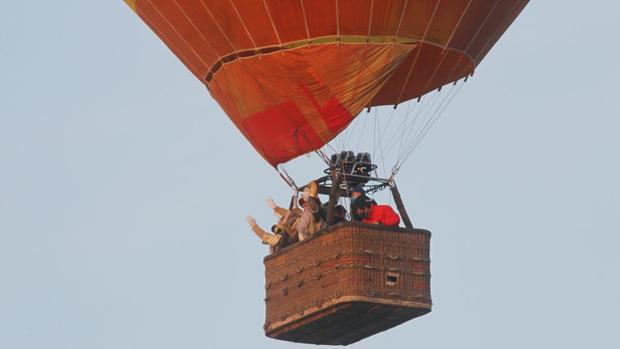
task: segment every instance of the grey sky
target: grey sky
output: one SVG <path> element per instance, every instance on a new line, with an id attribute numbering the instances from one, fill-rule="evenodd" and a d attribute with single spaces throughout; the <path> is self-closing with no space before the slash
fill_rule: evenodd
<path id="1" fill-rule="evenodd" d="M 262 334 L 264 288 L 262 258 L 267 251 L 249 232 L 243 217 L 251 213 L 266 226 L 273 218 L 263 201 L 268 195 L 285 202 L 290 191 L 241 136 L 206 91 L 122 1 L 67 1 L 61 3 L 49 1 L 12 1 L 0 5 L 0 348 L 286 348 L 298 345 L 266 339 Z M 619 5 L 614 1 L 533 1 L 482 64 L 399 174 L 399 185 L 416 225 L 433 230 L 432 259 L 434 309 L 431 314 L 366 340 L 352 347 L 481 348 L 617 348 L 620 317 L 620 188 L 618 84 L 620 80 Z M 304 176 L 321 169 L 307 165 Z"/>

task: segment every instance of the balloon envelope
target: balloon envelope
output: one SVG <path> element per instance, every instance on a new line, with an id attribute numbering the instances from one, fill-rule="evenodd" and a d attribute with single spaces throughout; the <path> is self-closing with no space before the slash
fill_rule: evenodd
<path id="1" fill-rule="evenodd" d="M 473 73 L 475 68 L 527 4 L 529 0 L 125 0 L 207 88 L 233 122 L 263 157 L 274 166 L 321 147 L 342 131 L 365 107 L 395 104 L 417 97 Z"/>

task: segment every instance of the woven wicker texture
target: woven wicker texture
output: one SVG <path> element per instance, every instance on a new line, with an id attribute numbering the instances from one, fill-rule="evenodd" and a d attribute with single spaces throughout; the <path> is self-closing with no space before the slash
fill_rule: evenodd
<path id="1" fill-rule="evenodd" d="M 270 337 L 301 342 L 320 344 L 348 344 L 397 325 L 412 318 L 429 312 L 431 308 L 430 281 L 430 260 L 429 256 L 430 232 L 418 229 L 391 228 L 355 223 L 344 223 L 332 227 L 320 235 L 265 258 L 266 276 L 266 315 L 265 332 Z"/>

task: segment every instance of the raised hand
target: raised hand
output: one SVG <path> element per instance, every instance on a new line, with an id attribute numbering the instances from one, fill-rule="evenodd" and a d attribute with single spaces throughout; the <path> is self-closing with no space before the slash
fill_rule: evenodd
<path id="1" fill-rule="evenodd" d="M 246 221 L 251 227 L 253 227 L 257 225 L 257 223 L 255 219 L 251 216 L 247 216 Z"/>
<path id="2" fill-rule="evenodd" d="M 271 208 L 271 209 L 275 209 L 277 206 L 275 202 L 272 198 L 268 198 L 266 201 L 267 206 Z"/>

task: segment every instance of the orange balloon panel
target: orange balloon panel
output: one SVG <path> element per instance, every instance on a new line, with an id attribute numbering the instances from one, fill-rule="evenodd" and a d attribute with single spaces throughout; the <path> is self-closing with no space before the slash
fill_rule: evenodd
<path id="1" fill-rule="evenodd" d="M 205 83 L 214 98 L 244 135 L 267 161 L 274 166 L 321 147 L 343 130 L 364 107 L 395 104 L 417 97 L 470 74 L 527 4 L 529 0 L 125 0 L 134 10 L 199 79 Z"/>

